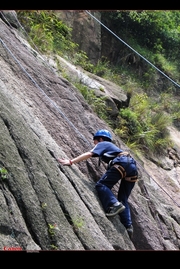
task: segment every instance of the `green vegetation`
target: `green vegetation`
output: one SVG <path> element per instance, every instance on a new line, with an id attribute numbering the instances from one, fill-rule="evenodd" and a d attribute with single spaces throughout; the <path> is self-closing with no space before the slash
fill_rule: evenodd
<path id="1" fill-rule="evenodd" d="M 79 230 L 79 229 L 84 227 L 84 220 L 83 219 L 78 217 L 78 218 L 72 220 L 74 230 Z"/>
<path id="2" fill-rule="evenodd" d="M 27 33 L 30 38 L 29 42 L 32 46 L 36 45 L 41 53 L 45 53 L 48 54 L 54 52 L 63 55 L 64 52 L 67 52 L 68 55 L 71 55 L 71 53 L 78 45 L 71 41 L 71 29 L 61 22 L 52 11 L 45 11 L 38 11 L 17 11 L 18 18 L 22 24 Z"/>
<path id="3" fill-rule="evenodd" d="M 48 231 L 51 237 L 53 237 L 55 234 L 55 230 L 56 224 L 50 224 L 49 222 L 48 227 Z"/>
<path id="4" fill-rule="evenodd" d="M 50 245 L 51 250 L 58 250 L 58 247 L 53 244 Z"/>
<path id="5" fill-rule="evenodd" d="M 109 115 L 106 104 L 106 98 L 108 97 L 97 97 L 95 94 L 94 90 L 90 89 L 86 86 L 80 83 L 76 83 L 78 82 L 74 83 L 74 84 L 76 87 L 81 93 L 85 99 L 92 108 L 93 110 L 98 116 L 109 124 L 110 127 L 112 123 L 110 119 L 109 120 Z"/>
<path id="6" fill-rule="evenodd" d="M 98 116 L 108 123 L 127 145 L 133 150 L 137 149 L 142 152 L 161 153 L 169 147 L 172 143 L 169 138 L 169 134 L 166 128 L 171 124 L 180 121 L 180 107 L 179 96 L 176 88 L 172 83 L 168 81 L 162 85 L 158 84 L 159 78 L 162 82 L 162 76 L 146 62 L 118 40 L 114 47 L 116 48 L 114 59 L 119 58 L 119 62 L 114 62 L 105 56 L 98 60 L 95 66 L 89 60 L 85 52 L 79 50 L 78 45 L 72 41 L 71 32 L 72 29 L 66 26 L 63 22 L 59 20 L 55 12 L 51 11 L 34 11 L 30 12 L 18 11 L 18 18 L 23 25 L 31 39 L 29 42 L 33 47 L 34 43 L 42 54 L 57 54 L 67 59 L 72 63 L 80 66 L 86 70 L 104 78 L 108 79 L 121 86 L 127 94 L 131 96 L 130 100 L 129 107 L 120 109 L 118 117 L 115 121 L 111 119 L 106 108 L 106 98 L 97 98 L 93 90 L 89 89 L 81 83 L 76 83 L 75 85 Z M 109 12 L 102 12 L 102 20 L 108 22 L 107 26 L 111 29 L 141 55 L 142 55 L 168 76 L 173 78 L 178 84 L 180 67 L 179 59 L 180 35 L 180 11 L 111 11 Z"/>
<path id="7" fill-rule="evenodd" d="M 44 201 L 41 205 L 41 206 L 44 211 L 47 207 L 47 205 Z"/>
<path id="8" fill-rule="evenodd" d="M 143 10 L 139 11 L 119 11 L 115 12 L 113 11 L 107 12 L 103 12 L 103 19 L 111 18 L 111 25 L 113 24 L 117 34 L 119 34 L 125 41 L 129 41 L 133 39 L 142 49 L 146 47 L 149 51 L 149 53 L 155 53 L 163 55 L 168 59 L 175 60 L 178 64 L 179 51 L 180 41 L 179 37 L 180 31 L 180 12 L 177 10 Z M 121 27 L 118 26 L 121 25 Z"/>
<path id="9" fill-rule="evenodd" d="M 8 178 L 7 177 L 8 172 L 5 167 L 1 167 L 3 168 L 0 168 L 0 179 L 4 180 Z"/>
<path id="10" fill-rule="evenodd" d="M 128 108 L 120 109 L 118 120 L 120 121 L 116 124 L 122 128 L 117 127 L 114 132 L 119 135 L 125 142 L 130 148 L 137 146 L 142 152 L 149 152 L 156 153 L 163 152 L 167 147 L 172 146 L 171 140 L 169 138 L 169 134 L 167 130 L 167 126 L 168 126 L 172 123 L 172 119 L 170 115 L 161 110 L 156 113 L 152 110 L 151 101 L 146 94 L 137 94 L 132 97 L 130 106 Z"/>

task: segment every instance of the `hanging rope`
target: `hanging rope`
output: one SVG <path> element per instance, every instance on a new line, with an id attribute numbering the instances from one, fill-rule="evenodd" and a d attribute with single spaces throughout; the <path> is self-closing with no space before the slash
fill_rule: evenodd
<path id="1" fill-rule="evenodd" d="M 65 115 L 60 109 L 55 102 L 50 99 L 45 93 L 42 89 L 36 82 L 32 77 L 25 69 L 14 55 L 4 42 L 0 37 L 0 41 L 4 47 L 10 54 L 13 58 L 18 64 L 23 71 L 28 77 L 42 93 L 45 97 L 56 109 L 65 119 L 69 124 L 81 137 L 86 143 L 90 144 L 87 140 L 78 130 L 74 125 Z"/>
<path id="2" fill-rule="evenodd" d="M 140 163 L 137 162 L 137 163 L 141 168 L 149 177 L 151 179 L 164 191 L 162 192 L 165 192 L 175 204 L 179 207 L 180 207 L 180 205 L 169 195 L 167 191 L 163 188 L 162 187 L 155 179 L 150 176 L 147 172 L 140 164 Z"/>
<path id="3" fill-rule="evenodd" d="M 173 80 L 169 77 L 163 72 L 159 69 L 153 64 L 144 57 L 134 49 L 130 46 L 124 41 L 113 32 L 100 21 L 94 16 L 89 12 L 86 10 L 85 12 L 91 16 L 93 18 L 105 28 L 118 39 L 123 43 L 137 54 L 142 58 L 149 64 L 163 75 L 177 86 L 180 87 L 180 85 Z"/>

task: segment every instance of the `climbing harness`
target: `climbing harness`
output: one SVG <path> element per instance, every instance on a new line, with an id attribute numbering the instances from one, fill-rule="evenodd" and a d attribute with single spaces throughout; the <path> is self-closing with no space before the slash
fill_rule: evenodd
<path id="1" fill-rule="evenodd" d="M 121 165 L 117 164 L 113 164 L 112 167 L 114 167 L 118 170 L 121 175 L 121 179 L 124 179 L 129 182 L 136 182 L 138 178 L 138 176 L 137 175 L 129 177 L 126 177 L 126 171 L 125 170 Z"/>
<path id="2" fill-rule="evenodd" d="M 124 179 L 129 182 L 136 182 L 138 178 L 138 176 L 137 175 L 131 176 L 125 176 L 127 175 L 126 172 L 125 168 L 119 164 L 117 163 L 113 164 L 113 160 L 111 166 L 111 167 L 115 167 L 119 172 L 121 175 L 121 179 Z M 129 152 L 124 151 L 120 153 L 116 156 L 124 156 L 131 157 L 130 152 Z"/>
<path id="3" fill-rule="evenodd" d="M 121 152 L 115 156 L 113 155 L 104 154 L 103 157 L 105 156 L 105 157 L 114 158 L 110 160 L 107 167 L 107 170 L 111 168 L 112 167 L 116 168 L 119 172 L 121 176 L 121 179 L 125 179 L 127 181 L 132 182 L 136 182 L 138 178 L 138 176 L 137 175 L 131 176 L 126 176 L 126 171 L 124 167 L 117 163 L 113 163 L 113 159 L 119 156 L 122 156 L 131 157 L 131 156 L 130 152 L 124 151 L 122 152 Z M 102 158 L 102 157 L 99 157 L 100 162 Z M 126 164 L 129 165 L 129 162 Z"/>
<path id="4" fill-rule="evenodd" d="M 117 164 L 112 164 L 111 168 L 112 167 L 113 167 L 117 169 L 121 175 L 121 178 L 125 178 L 126 174 L 126 171 L 125 170 L 121 165 Z"/>

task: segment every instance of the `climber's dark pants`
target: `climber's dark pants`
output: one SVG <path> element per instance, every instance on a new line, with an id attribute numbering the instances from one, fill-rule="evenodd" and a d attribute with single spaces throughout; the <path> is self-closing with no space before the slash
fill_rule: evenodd
<path id="1" fill-rule="evenodd" d="M 130 210 L 128 202 L 128 198 L 135 184 L 135 182 L 131 182 L 127 181 L 124 179 L 121 180 L 118 192 L 117 200 L 115 196 L 111 190 L 112 188 L 121 178 L 119 171 L 114 167 L 112 166 L 100 179 L 96 184 L 96 189 L 98 193 L 99 198 L 106 213 L 108 209 L 108 208 L 118 201 L 118 200 L 124 204 L 125 208 L 125 210 L 118 215 L 120 215 L 120 219 L 122 223 L 126 228 L 130 226 L 132 223 Z"/>

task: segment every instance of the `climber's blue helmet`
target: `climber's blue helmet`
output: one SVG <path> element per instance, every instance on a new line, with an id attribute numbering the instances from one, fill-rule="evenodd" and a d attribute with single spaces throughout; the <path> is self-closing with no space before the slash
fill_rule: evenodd
<path id="1" fill-rule="evenodd" d="M 104 140 L 112 142 L 110 141 L 112 141 L 112 137 L 110 132 L 108 130 L 102 129 L 103 130 L 99 130 L 94 134 L 93 139 L 94 140 L 99 138 L 100 137 L 104 138 Z"/>

